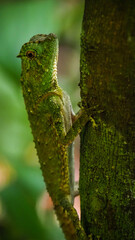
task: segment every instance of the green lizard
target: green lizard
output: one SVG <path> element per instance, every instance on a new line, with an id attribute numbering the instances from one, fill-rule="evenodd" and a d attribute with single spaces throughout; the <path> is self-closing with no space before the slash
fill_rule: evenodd
<path id="1" fill-rule="evenodd" d="M 57 79 L 58 38 L 53 34 L 46 35 L 44 34 L 39 34 L 32 37 L 29 42 L 25 43 L 22 47 L 18 56 L 22 58 L 22 68 L 21 81 L 25 103 L 31 127 L 38 156 L 46 186 L 54 204 L 54 207 L 56 214 L 67 240 L 86 240 L 87 238 L 79 220 L 77 213 L 73 206 L 74 191 L 72 174 L 70 174 L 70 168 L 72 168 L 72 164 L 68 158 L 68 149 L 69 147 L 71 152 L 71 145 L 75 137 L 79 134 L 83 127 L 89 119 L 87 112 L 81 109 L 76 116 L 73 114 L 69 96 L 59 87 Z"/>

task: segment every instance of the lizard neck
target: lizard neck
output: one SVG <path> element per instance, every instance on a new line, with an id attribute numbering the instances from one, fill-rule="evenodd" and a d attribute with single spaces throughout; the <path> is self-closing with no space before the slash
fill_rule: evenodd
<path id="1" fill-rule="evenodd" d="M 58 95 L 62 98 L 62 91 L 58 84 L 57 75 L 57 55 L 56 55 L 53 61 L 50 65 L 51 66 L 47 66 L 43 64 L 42 65 L 37 61 L 38 68 L 36 72 L 31 69 L 27 69 L 30 71 L 25 71 L 22 76 L 21 80 L 23 91 L 23 93 L 27 107 L 28 110 L 31 110 L 35 108 L 41 100 L 45 98 L 51 94 Z"/>
<path id="2" fill-rule="evenodd" d="M 51 92 L 49 91 L 54 91 L 60 88 L 58 84 L 57 73 L 57 55 L 56 55 L 53 62 L 52 67 L 50 67 L 50 69 L 45 68 L 44 71 L 44 77 L 42 85 L 43 85 L 43 89 L 44 93 Z M 44 69 L 44 66 L 43 67 Z"/>

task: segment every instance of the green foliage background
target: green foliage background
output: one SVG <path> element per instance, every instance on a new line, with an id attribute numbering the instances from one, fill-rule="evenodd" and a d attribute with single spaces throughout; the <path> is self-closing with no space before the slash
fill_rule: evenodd
<path id="1" fill-rule="evenodd" d="M 65 239 L 59 227 L 53 213 L 49 208 L 44 209 L 41 202 L 45 187 L 35 151 L 31 133 L 23 100 L 19 81 L 21 70 L 21 65 L 20 60 L 16 58 L 22 45 L 26 42 L 34 35 L 38 33 L 48 33 L 52 32 L 56 34 L 60 41 L 60 56 L 58 65 L 60 85 L 70 94 L 75 112 L 77 109 L 76 107 L 79 100 L 79 89 L 77 85 L 79 81 L 79 42 L 81 27 L 81 23 L 83 12 L 83 1 L 71 0 L 45 0 L 13 1 L 0 1 L 0 240 L 22 240 L 20 239 L 30 240 L 43 239 L 48 240 Z"/>

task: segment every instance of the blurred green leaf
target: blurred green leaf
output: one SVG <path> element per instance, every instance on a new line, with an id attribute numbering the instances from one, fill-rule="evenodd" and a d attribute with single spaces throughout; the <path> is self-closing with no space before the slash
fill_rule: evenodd
<path id="1" fill-rule="evenodd" d="M 20 89 L 19 92 L 18 92 L 12 80 L 12 78 L 9 78 L 7 74 L 4 73 L 1 68 L 0 75 L 0 111 L 1 111 L 0 116 L 0 151 L 3 155 L 8 156 L 10 157 L 11 155 L 15 157 L 20 156 L 22 156 L 27 143 L 31 140 L 32 142 L 32 137 L 30 133 L 29 123 L 28 122 L 23 100 L 21 94 Z"/>
<path id="2" fill-rule="evenodd" d="M 24 187 L 25 185 L 25 189 L 27 189 L 27 191 L 31 193 L 31 199 L 33 196 L 33 201 L 36 201 L 37 199 L 45 189 L 45 184 L 43 180 L 42 173 L 40 169 L 40 168 L 29 166 L 24 166 L 20 164 L 17 172 L 19 176 L 18 177 L 20 182 Z"/>
<path id="3" fill-rule="evenodd" d="M 25 239 L 35 239 L 35 240 L 39 239 L 43 239 L 44 232 L 42 228 L 36 213 L 35 208 L 35 203 L 31 198 L 29 193 L 26 188 L 19 183 L 20 182 L 15 182 L 6 189 L 4 189 L 1 193 L 1 197 L 4 204 L 6 206 L 6 210 L 8 214 L 9 217 L 10 215 L 10 224 L 14 227 L 16 226 L 17 231 L 23 236 L 25 236 Z"/>

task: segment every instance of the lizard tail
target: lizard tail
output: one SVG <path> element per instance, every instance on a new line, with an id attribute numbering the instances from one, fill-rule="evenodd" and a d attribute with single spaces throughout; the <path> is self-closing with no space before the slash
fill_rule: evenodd
<path id="1" fill-rule="evenodd" d="M 75 188 L 74 184 L 75 186 L 74 171 L 75 171 L 74 168 L 74 142 L 72 143 L 68 146 L 68 158 L 69 174 L 69 180 L 70 188 L 71 202 L 73 206 L 74 203 L 74 186 Z"/>
<path id="2" fill-rule="evenodd" d="M 54 207 L 57 217 L 60 223 L 62 229 L 65 235 L 66 240 L 87 240 L 87 237 L 85 232 L 78 217 L 78 215 L 75 209 L 72 205 L 67 198 L 65 198 L 61 200 L 59 204 Z"/>

